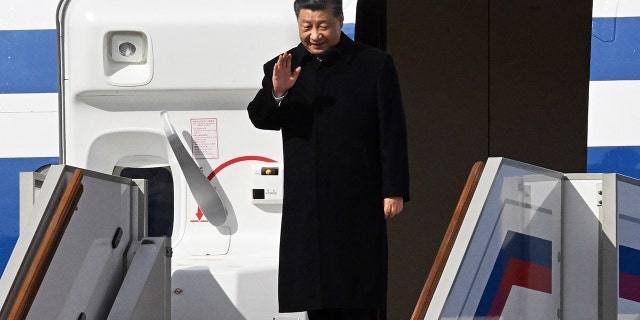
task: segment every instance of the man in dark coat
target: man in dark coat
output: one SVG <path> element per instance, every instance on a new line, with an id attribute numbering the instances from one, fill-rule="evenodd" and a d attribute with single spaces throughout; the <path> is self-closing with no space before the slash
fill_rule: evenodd
<path id="1" fill-rule="evenodd" d="M 309 319 L 368 319 L 374 310 L 386 310 L 387 272 L 387 247 L 386 220 L 398 214 L 409 199 L 409 181 L 405 118 L 396 71 L 391 57 L 383 51 L 354 42 L 341 32 L 343 21 L 342 0 L 296 0 L 294 4 L 301 42 L 298 46 L 266 63 L 262 88 L 248 107 L 249 116 L 253 124 L 260 129 L 281 130 L 284 150 L 284 196 L 280 248 L 279 287 L 280 312 L 308 311 Z"/>

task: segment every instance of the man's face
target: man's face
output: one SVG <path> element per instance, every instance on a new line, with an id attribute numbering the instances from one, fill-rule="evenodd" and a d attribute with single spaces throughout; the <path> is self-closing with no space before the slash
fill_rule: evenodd
<path id="1" fill-rule="evenodd" d="M 330 10 L 320 10 L 314 11 L 307 9 L 301 9 L 299 13 L 298 20 L 299 34 L 301 42 L 308 51 L 315 55 L 324 55 L 328 50 L 339 42 L 343 23 L 343 17 L 334 17 Z"/>

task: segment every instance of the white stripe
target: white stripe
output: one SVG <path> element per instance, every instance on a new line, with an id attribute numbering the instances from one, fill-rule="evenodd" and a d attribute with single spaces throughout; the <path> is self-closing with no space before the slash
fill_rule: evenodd
<path id="1" fill-rule="evenodd" d="M 58 97 L 57 93 L 36 93 L 34 94 L 0 94 L 0 113 L 33 112 L 58 112 Z"/>
<path id="2" fill-rule="evenodd" d="M 3 0 L 2 7 L 0 10 L 0 30 L 23 30 L 46 29 L 56 29 L 56 12 L 59 0 Z"/>
<path id="3" fill-rule="evenodd" d="M 0 119 L 0 134 L 2 141 L 0 151 L 0 158 L 33 157 L 59 157 L 58 126 L 58 117 L 57 112 L 33 112 L 31 113 L 9 113 L 1 114 Z"/>
<path id="4" fill-rule="evenodd" d="M 636 0 L 594 0 L 593 3 L 592 17 L 636 17 L 640 16 L 640 1 Z"/>
<path id="5" fill-rule="evenodd" d="M 587 144 L 589 147 L 602 146 L 636 146 L 640 145 L 640 81 L 590 81 L 589 97 L 588 134 Z"/>
<path id="6" fill-rule="evenodd" d="M 344 23 L 355 23 L 356 13 L 357 0 L 346 0 L 343 5 Z"/>
<path id="7" fill-rule="evenodd" d="M 57 93 L 41 93 L 39 94 L 0 94 L 0 134 L 3 138 L 0 150 L 0 157 L 55 157 L 59 156 L 58 143 L 59 143 Z"/>

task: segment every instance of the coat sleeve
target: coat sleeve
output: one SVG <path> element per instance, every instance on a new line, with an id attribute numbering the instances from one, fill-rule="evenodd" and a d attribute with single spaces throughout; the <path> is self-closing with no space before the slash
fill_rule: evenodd
<path id="1" fill-rule="evenodd" d="M 280 130 L 282 123 L 282 110 L 276 104 L 272 94 L 273 89 L 272 78 L 273 67 L 275 63 L 275 59 L 263 65 L 264 76 L 262 82 L 262 87 L 258 92 L 254 98 L 249 104 L 247 108 L 250 120 L 256 128 L 270 130 Z"/>
<path id="2" fill-rule="evenodd" d="M 391 56 L 387 55 L 378 74 L 377 85 L 377 94 L 379 118 L 380 140 L 380 147 L 382 167 L 382 187 L 383 197 L 403 197 L 405 202 L 409 201 L 409 172 L 407 138 L 407 132 L 405 116 L 397 73 Z"/>

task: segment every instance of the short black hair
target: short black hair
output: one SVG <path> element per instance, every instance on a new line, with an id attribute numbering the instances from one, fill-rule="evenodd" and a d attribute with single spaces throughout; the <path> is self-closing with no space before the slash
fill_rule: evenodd
<path id="1" fill-rule="evenodd" d="M 333 14 L 336 18 L 344 16 L 343 15 L 342 0 L 294 0 L 294 10 L 296 17 L 299 17 L 300 10 L 305 9 L 314 11 L 323 10 L 331 10 Z"/>

